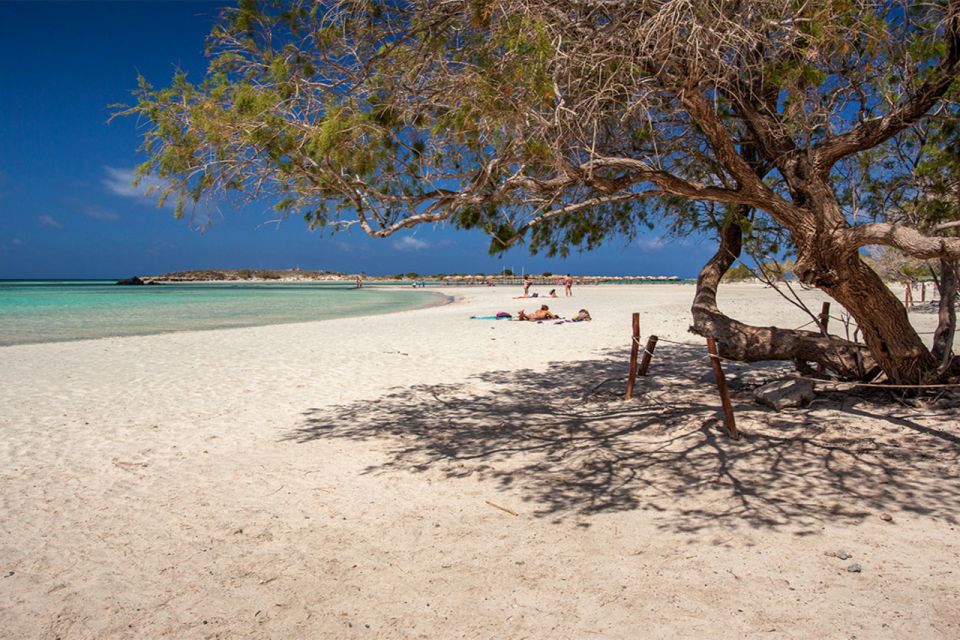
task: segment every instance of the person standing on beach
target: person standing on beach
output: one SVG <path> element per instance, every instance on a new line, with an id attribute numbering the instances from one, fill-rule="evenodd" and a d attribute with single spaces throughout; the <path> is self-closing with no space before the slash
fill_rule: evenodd
<path id="1" fill-rule="evenodd" d="M 523 297 L 529 297 L 529 290 L 532 284 L 530 280 L 529 276 L 525 276 L 523 282 Z"/>
<path id="2" fill-rule="evenodd" d="M 355 288 L 359 289 L 360 288 L 362 287 L 362 281 L 361 276 L 358 275 L 356 278 Z"/>
<path id="3" fill-rule="evenodd" d="M 565 297 L 572 297 L 572 293 L 573 279 L 571 275 L 567 274 L 563 279 L 563 283 L 565 290 Z"/>

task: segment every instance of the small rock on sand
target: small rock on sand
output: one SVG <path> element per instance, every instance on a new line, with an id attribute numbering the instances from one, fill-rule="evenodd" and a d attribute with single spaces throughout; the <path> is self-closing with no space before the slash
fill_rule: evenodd
<path id="1" fill-rule="evenodd" d="M 847 567 L 847 571 L 853 573 L 860 573 L 862 570 L 862 566 L 858 563 L 853 563 Z"/>
<path id="2" fill-rule="evenodd" d="M 757 388 L 753 391 L 754 398 L 758 403 L 768 406 L 778 411 L 784 408 L 804 406 L 814 398 L 814 383 L 808 380 L 784 378 L 767 384 Z"/>

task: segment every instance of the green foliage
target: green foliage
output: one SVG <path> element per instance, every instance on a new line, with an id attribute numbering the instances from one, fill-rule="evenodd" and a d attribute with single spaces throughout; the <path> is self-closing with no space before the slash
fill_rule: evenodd
<path id="1" fill-rule="evenodd" d="M 497 255 L 501 254 L 507 249 L 518 241 L 519 237 L 518 232 L 512 221 L 507 220 L 497 225 L 491 234 L 491 240 L 489 248 L 490 255 Z"/>
<path id="2" fill-rule="evenodd" d="M 723 279 L 727 281 L 736 282 L 754 279 L 756 277 L 752 270 L 746 265 L 741 262 L 732 267 L 724 274 Z"/>

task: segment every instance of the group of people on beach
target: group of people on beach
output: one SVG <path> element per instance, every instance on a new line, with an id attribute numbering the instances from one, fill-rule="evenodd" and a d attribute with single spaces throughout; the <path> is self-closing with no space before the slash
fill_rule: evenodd
<path id="1" fill-rule="evenodd" d="M 528 314 L 522 308 L 518 313 L 518 320 L 525 321 L 538 321 L 559 319 L 559 317 L 550 310 L 548 305 L 544 304 L 540 309 Z M 558 282 L 564 286 L 565 297 L 572 297 L 573 277 L 568 274 Z M 538 293 L 530 294 L 530 290 L 532 282 L 529 276 L 525 276 L 523 282 L 523 298 L 538 297 Z M 590 315 L 585 309 L 581 309 L 573 321 L 591 320 Z M 551 289 L 548 295 L 552 298 L 558 298 L 556 289 Z"/>
<path id="2" fill-rule="evenodd" d="M 564 286 L 565 297 L 572 297 L 572 292 L 573 280 L 572 275 L 568 274 L 558 282 Z M 523 282 L 523 297 L 537 297 L 537 293 L 531 296 L 530 291 L 532 284 L 532 282 L 529 276 L 525 276 Z M 557 298 L 556 289 L 551 289 L 548 295 L 552 298 Z"/>
<path id="3" fill-rule="evenodd" d="M 521 321 L 533 321 L 554 320 L 561 319 L 550 310 L 548 305 L 544 304 L 540 309 L 529 314 L 525 313 L 522 309 L 518 312 L 517 319 Z M 576 315 L 570 321 L 575 322 L 588 321 L 592 319 L 589 313 L 586 309 L 580 309 Z"/>

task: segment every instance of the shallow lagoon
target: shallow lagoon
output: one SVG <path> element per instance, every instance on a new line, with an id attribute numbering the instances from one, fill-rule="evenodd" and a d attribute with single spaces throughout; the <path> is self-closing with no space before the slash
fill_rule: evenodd
<path id="1" fill-rule="evenodd" d="M 118 286 L 111 281 L 0 281 L 0 346 L 97 338 L 289 323 L 377 314 L 440 304 L 446 299 L 437 293 L 404 291 L 397 288 L 364 287 L 358 290 L 350 283 L 252 283 L 248 282 L 178 283 L 144 286 Z"/>

